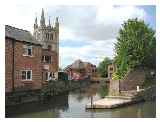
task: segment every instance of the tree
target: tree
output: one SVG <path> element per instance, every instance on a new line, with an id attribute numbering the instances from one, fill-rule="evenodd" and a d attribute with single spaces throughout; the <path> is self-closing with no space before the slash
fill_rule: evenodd
<path id="1" fill-rule="evenodd" d="M 107 67 L 110 62 L 111 64 L 111 59 L 110 59 L 107 57 L 105 58 L 104 59 L 102 62 L 100 62 L 97 68 L 97 70 L 98 74 L 102 77 L 107 77 L 108 72 Z"/>
<path id="2" fill-rule="evenodd" d="M 122 24 L 122 26 L 119 32 L 119 36 L 117 38 L 117 42 L 115 45 L 115 49 L 116 53 L 115 58 L 115 62 L 117 66 L 117 70 L 116 74 L 120 76 L 119 78 L 122 78 L 128 70 L 134 68 L 139 67 L 146 68 L 144 67 L 155 69 L 156 63 L 156 46 L 155 31 L 152 29 L 141 20 L 138 20 L 137 18 L 135 19 L 130 19 Z"/>

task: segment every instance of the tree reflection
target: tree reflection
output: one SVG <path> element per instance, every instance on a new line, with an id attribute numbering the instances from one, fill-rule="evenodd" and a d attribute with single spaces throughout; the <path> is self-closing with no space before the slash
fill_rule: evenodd
<path id="1" fill-rule="evenodd" d="M 99 89 L 97 90 L 97 94 L 102 98 L 103 98 L 108 95 L 109 91 L 109 85 L 107 84 L 102 84 L 104 85 L 100 85 Z"/>

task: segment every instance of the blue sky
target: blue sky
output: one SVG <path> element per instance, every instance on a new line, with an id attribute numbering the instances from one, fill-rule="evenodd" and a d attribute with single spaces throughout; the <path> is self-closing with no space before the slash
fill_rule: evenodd
<path id="1" fill-rule="evenodd" d="M 48 6 L 40 5 L 38 6 L 23 4 L 15 6 L 9 5 L 7 6 L 13 11 L 6 11 L 5 15 L 11 15 L 7 17 L 5 23 L 16 27 L 25 29 L 33 32 L 33 28 L 34 20 L 37 15 L 38 19 L 38 23 L 40 18 L 42 8 L 44 8 L 45 15 L 46 19 L 46 23 L 48 23 L 48 19 L 50 15 L 51 23 L 53 24 L 57 15 L 59 17 L 60 25 L 60 65 L 63 68 L 75 61 L 77 59 L 81 59 L 81 60 L 90 62 L 97 65 L 105 57 L 114 58 L 114 43 L 116 43 L 116 38 L 118 34 L 118 30 L 123 22 L 130 18 L 136 18 L 144 20 L 146 24 L 147 24 L 154 29 L 156 28 L 156 10 L 155 6 L 148 6 L 150 5 L 144 6 L 122 6 L 102 5 L 102 4 L 95 6 L 91 5 L 63 6 Z"/>
<path id="2" fill-rule="evenodd" d="M 148 5 L 144 6 L 138 7 L 143 9 L 145 9 L 143 10 L 147 13 L 147 17 L 148 17 L 145 21 L 146 23 L 150 25 L 150 27 L 152 27 L 155 31 L 156 27 L 156 8 L 157 7 L 153 6 L 149 5 L 151 6 Z"/>

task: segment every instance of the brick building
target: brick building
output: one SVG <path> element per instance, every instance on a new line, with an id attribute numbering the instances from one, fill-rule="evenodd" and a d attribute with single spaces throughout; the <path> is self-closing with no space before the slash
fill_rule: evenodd
<path id="1" fill-rule="evenodd" d="M 42 65 L 41 61 L 42 53 L 42 47 L 40 43 L 36 41 L 28 31 L 20 29 L 6 25 L 5 28 L 5 68 L 6 88 L 6 92 L 10 92 L 16 89 L 17 90 L 28 88 L 33 89 L 37 89 L 41 87 L 41 80 L 42 82 L 41 73 L 41 69 Z"/>
<path id="2" fill-rule="evenodd" d="M 40 89 L 42 85 L 43 82 L 47 81 L 52 78 L 54 78 L 54 73 L 58 71 L 58 66 L 59 50 L 58 45 L 59 47 L 59 27 L 58 18 L 56 18 L 55 27 L 51 27 L 50 23 L 50 21 L 48 26 L 45 25 L 44 11 L 42 9 L 42 13 L 40 22 L 40 26 L 38 26 L 37 22 L 37 18 L 36 18 L 34 26 L 34 33 L 33 35 L 28 31 L 21 29 L 16 28 L 8 25 L 5 26 L 5 81 L 6 93 L 7 93 L 19 90 L 21 91 L 28 90 L 33 90 Z"/>
<path id="3" fill-rule="evenodd" d="M 85 72 L 86 70 L 87 75 L 91 76 L 92 77 L 96 77 L 97 74 L 96 71 L 97 73 L 96 69 L 96 65 L 93 64 L 89 62 L 84 62 Z"/>
<path id="4" fill-rule="evenodd" d="M 51 79 L 51 78 L 55 78 L 56 77 L 55 72 L 59 71 L 58 70 L 58 62 L 57 57 L 58 59 L 57 53 L 54 53 L 56 52 L 49 50 L 51 49 L 47 50 L 49 49 L 43 49 L 42 52 L 42 78 L 44 82 L 45 82 Z"/>
<path id="5" fill-rule="evenodd" d="M 95 77 L 96 75 L 96 66 L 88 62 L 84 62 L 80 60 L 76 60 L 75 62 L 65 68 L 64 71 L 68 74 L 68 78 L 71 80 L 81 80 L 87 78 Z"/>

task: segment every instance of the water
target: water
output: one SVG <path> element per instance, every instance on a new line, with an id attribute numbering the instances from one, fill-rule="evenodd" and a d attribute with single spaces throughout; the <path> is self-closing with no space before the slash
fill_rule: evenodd
<path id="1" fill-rule="evenodd" d="M 43 104 L 39 103 L 32 103 L 24 104 L 12 107 L 6 108 L 6 117 L 17 117 L 24 118 L 22 117 L 29 118 L 56 118 L 54 117 L 60 118 L 64 117 L 66 118 L 71 117 L 69 118 L 81 117 L 85 118 L 92 117 L 101 118 L 124 117 L 122 118 L 131 117 L 155 117 L 156 115 L 156 105 L 155 100 L 153 101 L 142 102 L 140 103 L 127 106 L 119 108 L 111 109 L 99 109 L 89 110 L 85 109 L 85 105 L 91 101 L 91 96 L 93 96 L 93 100 L 97 100 L 100 99 L 106 95 L 107 95 L 108 91 L 107 85 L 92 84 L 89 87 L 77 90 L 54 97 L 47 103 Z"/>

